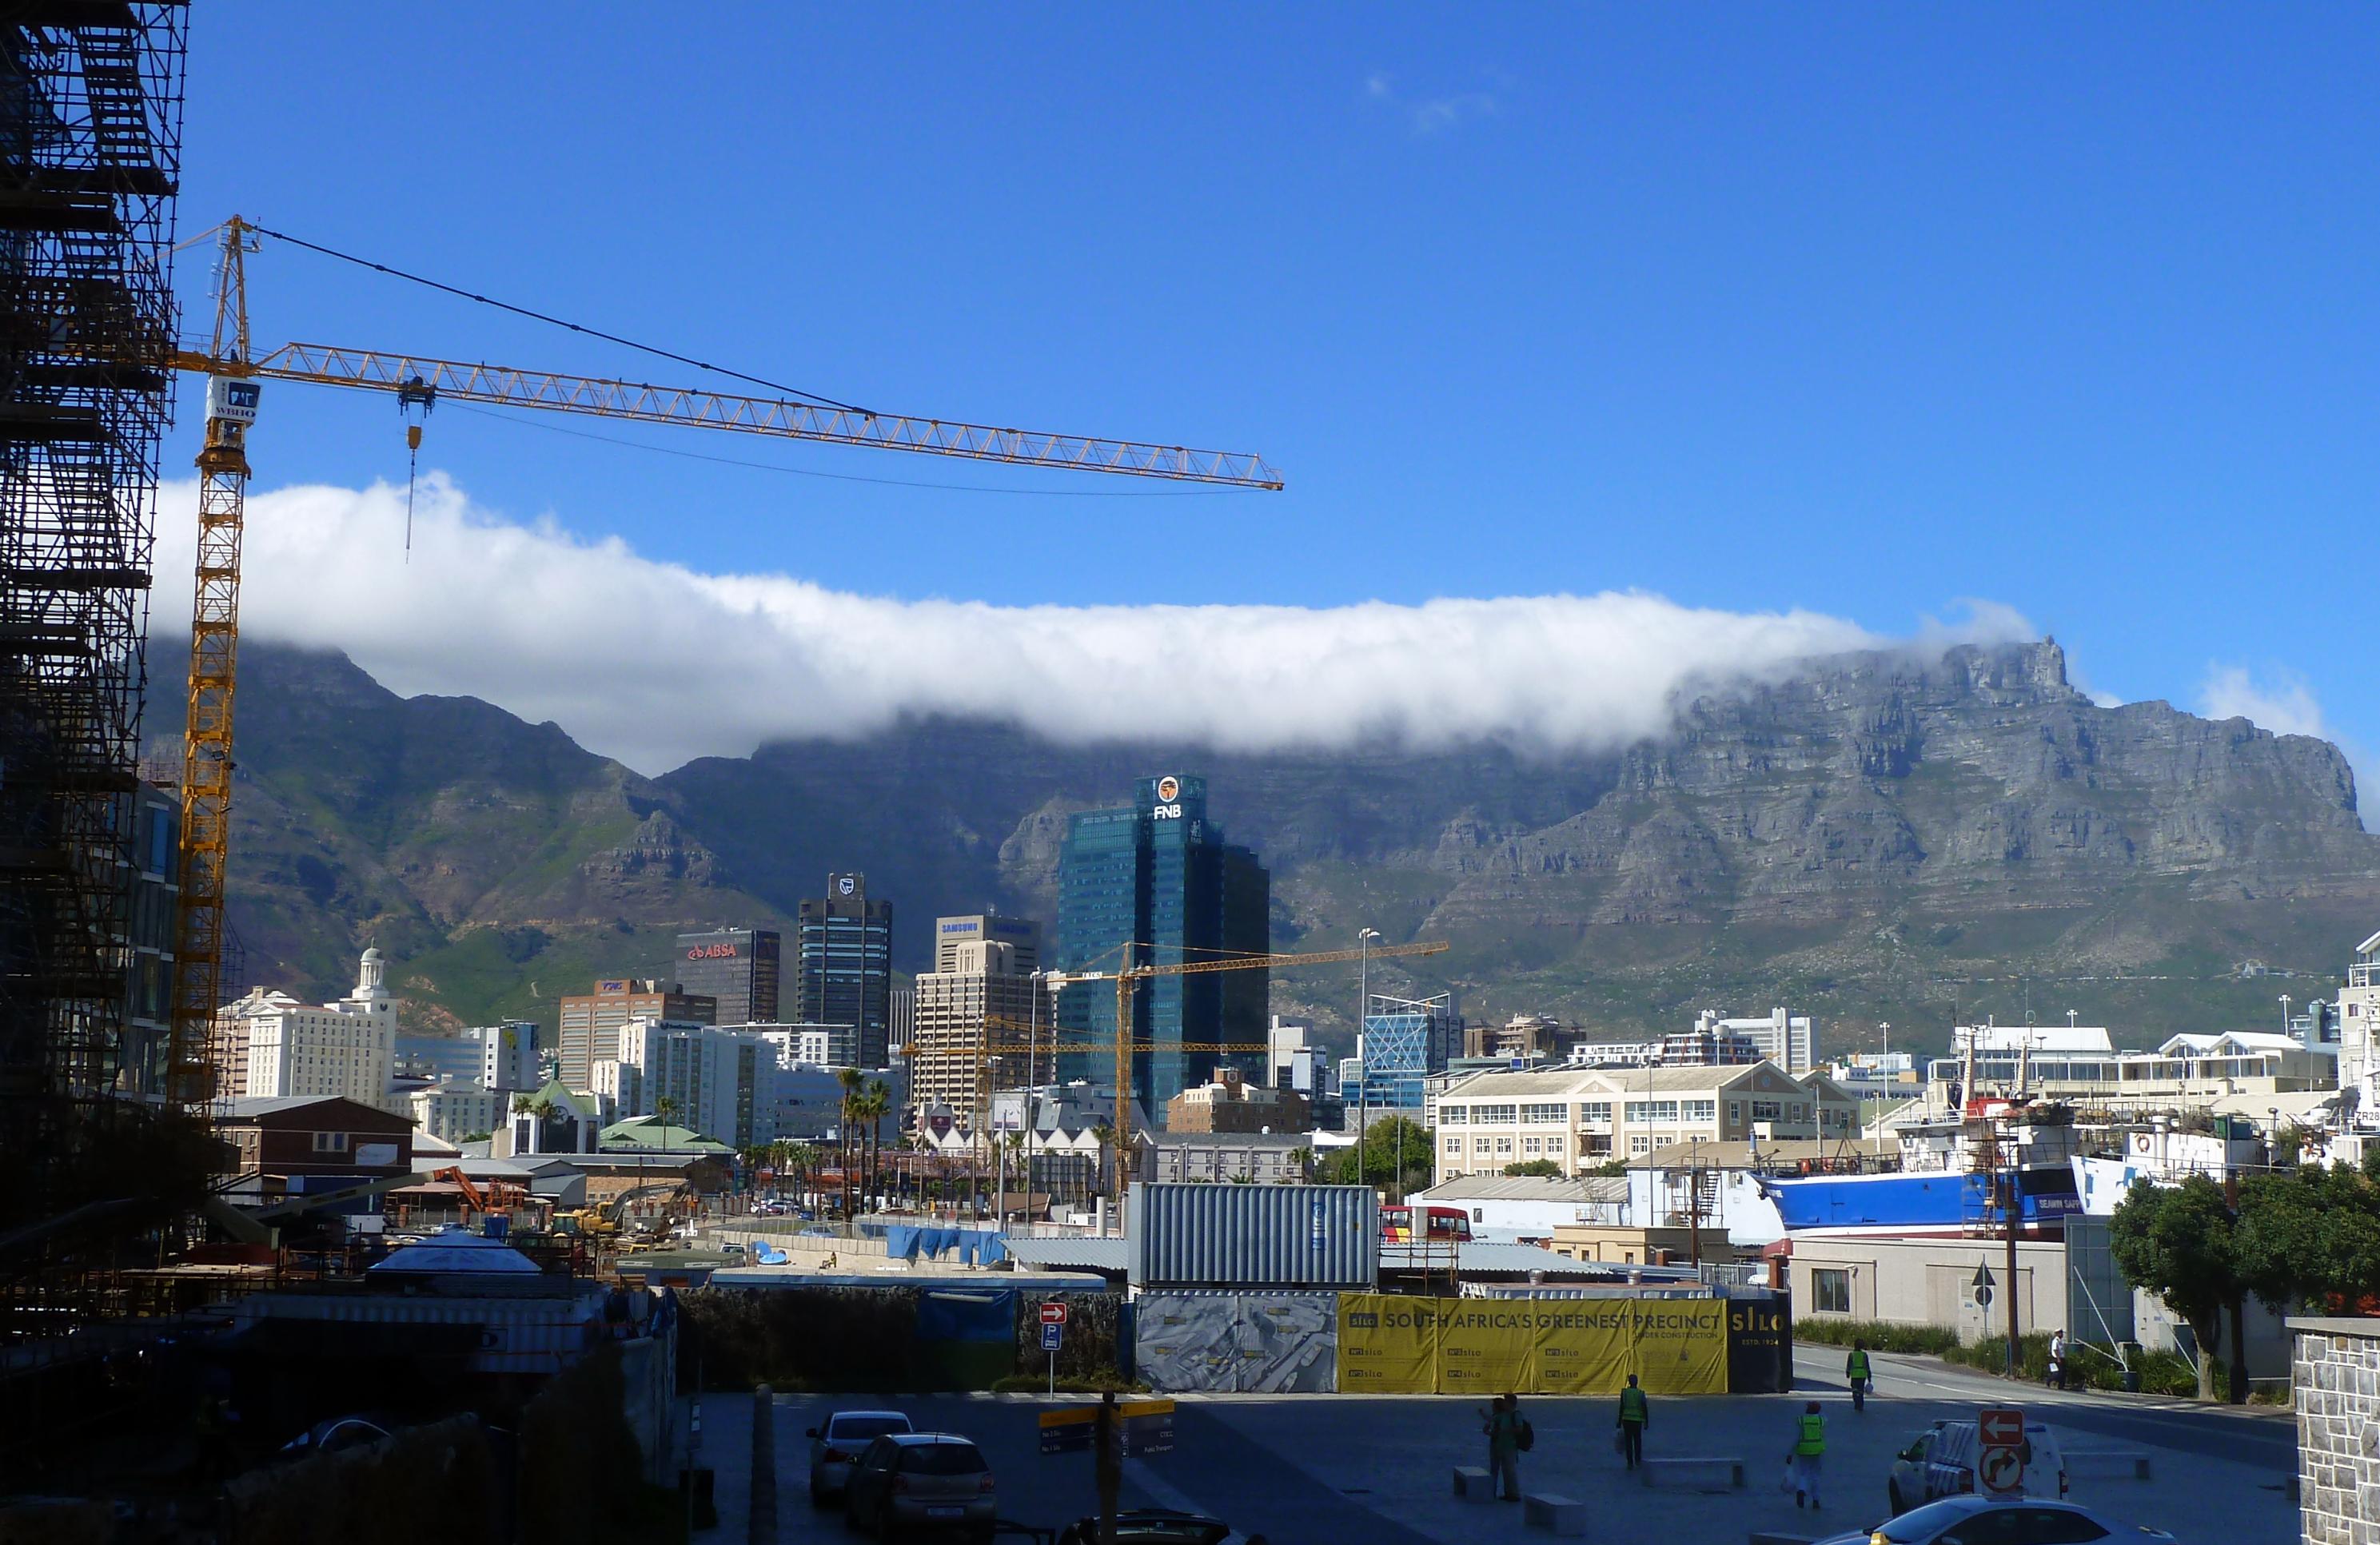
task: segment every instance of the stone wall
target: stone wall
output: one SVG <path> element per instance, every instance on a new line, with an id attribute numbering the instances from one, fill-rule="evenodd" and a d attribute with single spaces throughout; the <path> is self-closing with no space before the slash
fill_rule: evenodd
<path id="1" fill-rule="evenodd" d="M 2299 1434 L 2301 1531 L 2306 1545 L 2380 1545 L 2380 1320 L 2291 1319 L 2288 1323 L 2294 1334 L 2293 1379 Z"/>

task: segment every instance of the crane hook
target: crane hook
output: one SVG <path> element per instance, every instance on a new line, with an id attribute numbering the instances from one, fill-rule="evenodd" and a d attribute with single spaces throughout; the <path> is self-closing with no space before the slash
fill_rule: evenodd
<path id="1" fill-rule="evenodd" d="M 423 423 L 411 421 L 413 411 L 418 408 L 424 421 L 435 405 L 436 388 L 429 384 L 418 373 L 398 386 L 397 404 L 401 416 L 407 419 L 407 442 L 408 450 L 408 477 L 405 544 L 406 561 L 409 563 L 415 488 L 418 471 L 418 453 L 422 438 Z"/>

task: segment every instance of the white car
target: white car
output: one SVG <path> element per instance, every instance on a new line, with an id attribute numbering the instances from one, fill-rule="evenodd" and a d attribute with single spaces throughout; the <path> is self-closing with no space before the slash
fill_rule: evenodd
<path id="1" fill-rule="evenodd" d="M 1818 1541 L 1815 1545 L 2087 1545 L 2095 1541 L 2112 1541 L 2119 1545 L 2150 1545 L 2173 1541 L 2176 1537 L 2163 1530 L 2124 1524 L 2076 1504 L 2032 1499 L 1998 1500 L 1974 1496 L 1955 1496 L 1935 1502 L 1876 1526 L 1872 1530 L 1852 1531 Z"/>
<path id="2" fill-rule="evenodd" d="M 1975 1467 L 1979 1440 L 1977 1420 L 1971 1418 L 1937 1420 L 1896 1456 L 1888 1483 L 1888 1506 L 1894 1515 L 1946 1497 L 1977 1492 Z M 2023 1476 L 2015 1496 L 2052 1500 L 2065 1497 L 2070 1485 L 2056 1434 L 2045 1422 L 2024 1420 Z"/>
<path id="3" fill-rule="evenodd" d="M 842 1496 L 848 1484 L 851 1469 L 858 1457 L 880 1435 L 909 1433 L 916 1430 L 908 1416 L 896 1410 L 853 1410 L 833 1412 L 822 1425 L 807 1430 L 810 1442 L 809 1491 L 812 1505 L 824 1506 L 829 1500 Z"/>

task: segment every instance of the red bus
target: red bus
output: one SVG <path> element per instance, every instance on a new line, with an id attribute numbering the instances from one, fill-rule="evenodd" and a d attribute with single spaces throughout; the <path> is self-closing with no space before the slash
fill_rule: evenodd
<path id="1" fill-rule="evenodd" d="M 1409 1206 L 1383 1206 L 1379 1213 L 1382 1238 L 1387 1241 L 1411 1243 L 1416 1238 L 1415 1213 L 1421 1212 L 1427 1240 L 1433 1242 L 1468 1242 L 1472 1239 L 1470 1216 L 1467 1210 L 1459 1207 L 1429 1206 L 1418 1209 Z"/>

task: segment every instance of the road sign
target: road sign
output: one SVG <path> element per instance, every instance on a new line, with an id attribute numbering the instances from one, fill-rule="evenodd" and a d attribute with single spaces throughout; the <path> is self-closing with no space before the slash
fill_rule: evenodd
<path id="1" fill-rule="evenodd" d="M 1126 1457 L 1172 1452 L 1174 1403 L 1171 1399 L 1123 1403 L 1120 1407 L 1124 1417 L 1123 1449 Z"/>
<path id="2" fill-rule="evenodd" d="M 1091 1447 L 1098 1417 L 1097 1407 L 1086 1406 L 1040 1412 L 1038 1418 L 1040 1452 L 1045 1454 L 1087 1450 Z"/>
<path id="3" fill-rule="evenodd" d="M 1994 1293 L 1989 1284 L 1974 1287 L 1973 1296 L 1975 1305 L 1980 1309 L 1988 1310 L 1993 1302 Z"/>
<path id="4" fill-rule="evenodd" d="M 1053 1353 L 1060 1349 L 1063 1333 L 1063 1324 L 1052 1322 L 1045 1322 L 1041 1327 L 1040 1346 L 1044 1351 Z"/>
<path id="5" fill-rule="evenodd" d="M 2025 1457 L 2024 1447 L 2023 1414 L 2021 1408 L 1985 1407 L 1979 1409 L 1977 1478 L 1981 1489 L 1986 1495 L 2002 1496 L 2022 1494 Z"/>
<path id="6" fill-rule="evenodd" d="M 1068 1308 L 1062 1301 L 1052 1300 L 1040 1303 L 1038 1309 L 1040 1322 L 1045 1325 L 1063 1325 L 1068 1321 Z"/>

